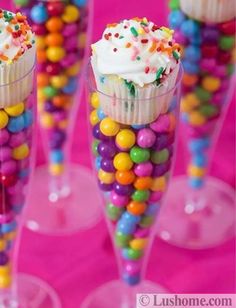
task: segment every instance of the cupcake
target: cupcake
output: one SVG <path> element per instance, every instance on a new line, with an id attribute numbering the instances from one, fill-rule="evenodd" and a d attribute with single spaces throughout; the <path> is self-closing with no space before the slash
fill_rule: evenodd
<path id="1" fill-rule="evenodd" d="M 96 86 L 100 93 L 101 108 L 105 114 L 120 123 L 137 125 L 150 123 L 156 119 L 159 115 L 166 112 L 169 108 L 175 85 L 179 69 L 180 48 L 173 39 L 173 31 L 165 27 L 159 27 L 145 18 L 141 19 L 135 18 L 130 20 L 124 20 L 119 23 L 109 24 L 106 28 L 101 39 L 92 46 L 91 64 L 95 78 Z M 168 95 L 162 95 L 168 93 Z"/>
<path id="2" fill-rule="evenodd" d="M 231 20 L 231 19 L 235 17 L 235 1 L 233 0 L 180 0 L 180 6 L 183 12 L 187 15 L 194 19 L 204 22 L 209 23 L 220 23 Z"/>
<path id="3" fill-rule="evenodd" d="M 33 84 L 33 69 L 35 61 L 35 45 L 34 36 L 26 20 L 26 17 L 20 13 L 14 14 L 8 11 L 0 9 L 0 108 L 3 108 L 14 105 L 20 101 L 24 101 L 28 97 L 32 90 Z M 13 83 L 19 80 L 22 78 L 22 82 Z M 28 74 L 27 78 L 23 78 L 27 75 Z"/>

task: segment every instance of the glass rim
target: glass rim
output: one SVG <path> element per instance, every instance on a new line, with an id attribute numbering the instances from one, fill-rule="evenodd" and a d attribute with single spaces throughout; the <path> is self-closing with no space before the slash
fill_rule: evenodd
<path id="1" fill-rule="evenodd" d="M 155 99 L 157 99 L 166 95 L 167 95 L 173 91 L 178 88 L 181 83 L 184 70 L 183 71 L 183 66 L 181 60 L 180 62 L 179 69 L 175 85 L 170 89 L 164 93 L 162 94 L 147 98 L 135 98 L 137 97 L 131 98 L 121 98 L 112 96 L 105 93 L 104 93 L 93 86 L 90 79 L 89 74 L 90 69 L 93 73 L 93 71 L 90 60 L 88 64 L 87 63 L 86 74 L 86 80 L 90 90 L 93 92 L 96 92 L 110 99 L 114 99 L 115 98 L 118 100 L 123 101 L 127 101 L 127 102 L 136 100 L 137 101 L 149 101 Z"/>
<path id="2" fill-rule="evenodd" d="M 4 84 L 1 85 L 0 83 L 0 88 L 1 88 L 15 84 L 21 81 L 33 72 L 36 67 L 36 59 L 33 65 L 27 73 L 18 79 L 8 83 Z"/>

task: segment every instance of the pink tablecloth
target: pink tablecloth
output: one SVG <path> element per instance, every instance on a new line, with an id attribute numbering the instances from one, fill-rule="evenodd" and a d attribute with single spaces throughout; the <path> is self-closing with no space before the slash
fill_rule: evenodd
<path id="1" fill-rule="evenodd" d="M 79 308 L 81 302 L 89 292 L 103 283 L 117 277 L 116 266 L 111 245 L 104 222 L 103 220 L 98 225 L 88 231 L 68 237 L 49 237 L 38 235 L 26 230 L 23 231 L 19 263 L 20 270 L 34 274 L 44 279 L 55 288 L 61 298 L 64 308 Z M 190 251 L 173 247 L 156 238 L 153 248 L 148 270 L 147 277 L 162 284 L 172 292 L 193 293 L 234 293 L 234 259 L 235 257 L 233 240 L 216 248 L 203 251 Z M 147 0 L 143 6 L 143 1 L 131 0 L 110 1 L 105 0 L 95 2 L 94 30 L 93 41 L 99 38 L 105 25 L 110 22 L 135 16 L 145 16 L 155 21 L 159 24 L 165 23 L 164 1 Z M 213 163 L 213 174 L 223 179 L 233 186 L 234 182 L 234 142 L 235 138 L 234 123 L 234 111 L 235 105 L 232 101 L 230 106 L 218 144 Z M 74 160 L 89 167 L 88 142 L 86 130 L 85 101 L 83 100 L 81 106 L 75 131 L 81 137 L 74 141 Z M 0 0 L 1 7 L 7 8 L 7 1 Z M 177 164 L 177 171 L 182 167 Z"/>

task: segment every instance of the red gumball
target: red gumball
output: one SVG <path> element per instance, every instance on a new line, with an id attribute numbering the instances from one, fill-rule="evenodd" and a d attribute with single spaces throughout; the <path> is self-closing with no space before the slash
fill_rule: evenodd
<path id="1" fill-rule="evenodd" d="M 217 46 L 213 45 L 203 45 L 201 50 L 203 58 L 212 58 L 216 57 L 218 50 Z"/>
<path id="2" fill-rule="evenodd" d="M 16 182 L 17 180 L 17 176 L 13 174 L 11 175 L 0 175 L 0 180 L 1 184 L 5 187 L 13 186 Z"/>
<path id="3" fill-rule="evenodd" d="M 231 62 L 232 58 L 232 54 L 230 52 L 222 51 L 224 52 L 220 51 L 217 56 L 217 59 L 219 63 L 224 64 L 229 64 Z"/>
<path id="4" fill-rule="evenodd" d="M 61 67 L 59 63 L 50 63 L 46 65 L 46 72 L 50 75 L 58 75 L 60 73 L 61 69 Z"/>
<path id="5" fill-rule="evenodd" d="M 48 3 L 47 8 L 48 13 L 50 16 L 54 16 L 61 15 L 63 13 L 64 9 L 64 4 L 61 2 L 50 2 L 52 3 Z"/>
<path id="6" fill-rule="evenodd" d="M 5 189 L 2 187 L 0 187 L 0 214 L 4 214 L 8 213 L 10 209 L 10 205 L 9 204 L 7 201 L 7 197 Z"/>
<path id="7" fill-rule="evenodd" d="M 32 27 L 33 32 L 37 35 L 45 35 L 47 32 L 46 27 L 42 24 L 33 24 Z"/>
<path id="8" fill-rule="evenodd" d="M 233 35 L 235 32 L 235 19 L 232 20 L 224 23 L 221 23 L 219 26 L 220 31 L 227 35 Z"/>

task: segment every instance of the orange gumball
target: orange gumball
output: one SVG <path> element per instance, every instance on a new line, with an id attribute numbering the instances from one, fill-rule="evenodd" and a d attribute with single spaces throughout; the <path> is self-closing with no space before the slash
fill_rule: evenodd
<path id="1" fill-rule="evenodd" d="M 184 73 L 182 81 L 183 83 L 183 85 L 190 87 L 195 85 L 196 84 L 198 80 L 198 76 L 196 75 Z"/>
<path id="2" fill-rule="evenodd" d="M 52 100 L 54 106 L 58 107 L 62 107 L 67 108 L 67 107 L 70 103 L 71 101 L 71 97 L 67 95 L 61 95 L 57 96 L 54 96 Z"/>
<path id="3" fill-rule="evenodd" d="M 42 49 L 38 49 L 37 52 L 37 59 L 38 63 L 43 63 L 47 61 L 47 58 L 46 51 Z"/>
<path id="4" fill-rule="evenodd" d="M 128 185 L 133 183 L 135 179 L 135 175 L 133 171 L 129 170 L 130 171 L 117 171 L 115 177 L 116 177 L 116 181 L 120 184 L 124 185 Z"/>
<path id="5" fill-rule="evenodd" d="M 136 179 L 134 183 L 134 187 L 139 190 L 146 190 L 150 188 L 152 184 L 152 178 L 150 177 L 140 177 L 136 178 Z"/>
<path id="6" fill-rule="evenodd" d="M 48 75 L 44 73 L 38 73 L 37 76 L 37 86 L 40 87 L 44 87 L 48 85 L 49 85 L 49 79 L 50 79 Z"/>
<path id="7" fill-rule="evenodd" d="M 59 33 L 50 33 L 46 36 L 45 40 L 47 45 L 50 46 L 61 46 L 63 43 L 63 36 Z"/>
<path id="8" fill-rule="evenodd" d="M 61 19 L 58 17 L 51 17 L 46 23 L 46 27 L 49 32 L 59 32 L 61 31 L 63 27 L 63 23 Z"/>
<path id="9" fill-rule="evenodd" d="M 127 209 L 127 211 L 132 214 L 135 215 L 142 215 L 145 211 L 147 206 L 146 203 L 134 201 L 132 201 L 128 204 Z"/>

